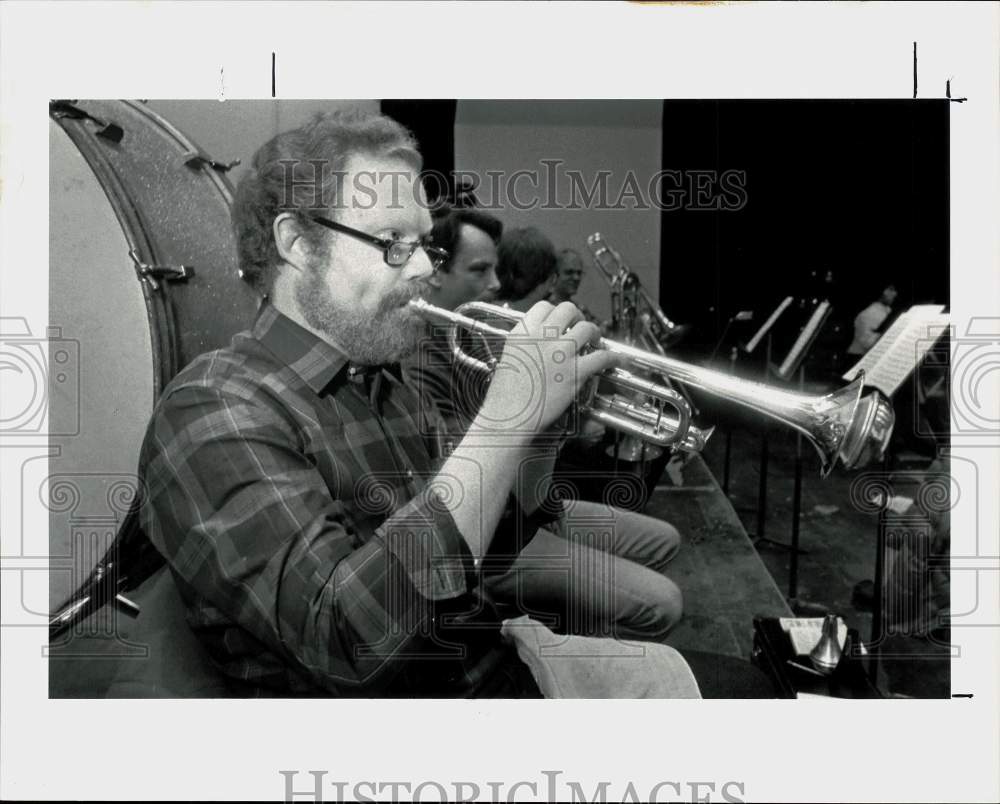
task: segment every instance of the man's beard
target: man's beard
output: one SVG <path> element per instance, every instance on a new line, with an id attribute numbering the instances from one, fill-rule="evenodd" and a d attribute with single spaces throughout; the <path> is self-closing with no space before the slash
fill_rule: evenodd
<path id="1" fill-rule="evenodd" d="M 307 323 L 316 330 L 328 335 L 352 362 L 362 365 L 380 365 L 398 362 L 415 351 L 419 339 L 424 331 L 424 321 L 410 310 L 406 303 L 417 296 L 421 287 L 417 285 L 395 288 L 382 298 L 373 314 L 344 304 L 334 299 L 320 269 L 314 266 L 296 286 L 295 295 L 300 310 Z"/>

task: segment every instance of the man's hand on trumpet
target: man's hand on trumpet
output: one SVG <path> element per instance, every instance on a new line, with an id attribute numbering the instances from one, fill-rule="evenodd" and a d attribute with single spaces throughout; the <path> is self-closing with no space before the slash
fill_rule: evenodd
<path id="1" fill-rule="evenodd" d="M 531 308 L 506 339 L 502 355 L 474 427 L 477 431 L 508 435 L 519 445 L 528 446 L 536 435 L 544 432 L 554 424 L 577 398 L 592 377 L 617 365 L 615 355 L 603 349 L 581 354 L 581 350 L 597 344 L 601 336 L 597 326 L 584 320 L 579 310 L 569 301 L 555 306 L 543 300 Z"/>

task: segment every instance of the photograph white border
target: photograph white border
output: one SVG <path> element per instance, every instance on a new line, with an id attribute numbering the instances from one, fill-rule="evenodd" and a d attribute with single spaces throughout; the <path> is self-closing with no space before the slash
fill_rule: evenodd
<path id="1" fill-rule="evenodd" d="M 53 98 L 265 98 L 271 95 L 271 53 L 276 53 L 276 88 L 280 98 L 910 98 L 913 90 L 913 42 L 918 42 L 918 97 L 944 97 L 948 79 L 952 95 L 969 100 L 951 105 L 951 309 L 958 336 L 974 317 L 1000 320 L 998 25 L 997 4 L 589 4 L 7 3 L 0 5 L 0 221 L 0 314 L 26 318 L 33 333 L 44 333 L 48 322 L 48 99 Z M 0 798 L 274 799 L 284 795 L 280 770 L 327 770 L 330 781 L 543 781 L 542 770 L 558 770 L 590 792 L 603 779 L 619 794 L 629 780 L 641 794 L 662 781 L 717 783 L 742 782 L 744 801 L 988 801 L 998 799 L 998 575 L 993 571 L 956 573 L 952 594 L 960 600 L 978 582 L 978 606 L 951 634 L 963 653 L 952 665 L 952 689 L 975 697 L 940 701 L 819 702 L 789 701 L 272 701 L 48 700 L 44 628 L 1 628 Z M 977 461 L 980 511 L 961 504 L 952 514 L 954 544 L 964 543 L 976 518 L 996 556 L 998 450 L 955 445 L 955 454 Z M 24 453 L 0 441 L 5 503 Z M 18 571 L 17 537 L 3 520 L 3 581 Z M 996 370 L 979 391 L 998 405 Z M 47 515 L 40 505 L 24 526 L 47 529 Z"/>

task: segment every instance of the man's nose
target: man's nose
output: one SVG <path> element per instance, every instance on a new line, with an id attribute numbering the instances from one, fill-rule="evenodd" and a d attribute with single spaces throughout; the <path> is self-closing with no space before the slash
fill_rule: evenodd
<path id="1" fill-rule="evenodd" d="M 417 248 L 405 266 L 408 279 L 424 279 L 432 275 L 435 269 L 427 252 L 422 248 Z"/>
<path id="2" fill-rule="evenodd" d="M 489 273 L 489 277 L 487 289 L 492 292 L 495 292 L 499 290 L 501 286 L 495 270 L 491 270 Z"/>

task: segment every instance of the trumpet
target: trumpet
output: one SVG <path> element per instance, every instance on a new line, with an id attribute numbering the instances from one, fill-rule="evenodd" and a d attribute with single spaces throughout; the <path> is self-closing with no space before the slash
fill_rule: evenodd
<path id="1" fill-rule="evenodd" d="M 863 396 L 863 374 L 843 388 L 822 396 L 808 396 L 687 363 L 602 337 L 595 348 L 607 350 L 619 357 L 619 365 L 603 375 L 616 388 L 622 388 L 632 394 L 597 395 L 594 382 L 580 404 L 582 412 L 615 429 L 654 445 L 695 452 L 704 448 L 714 428 L 702 429 L 691 423 L 691 409 L 685 398 L 669 387 L 640 377 L 635 372 L 658 374 L 740 404 L 800 432 L 813 446 L 821 458 L 821 476 L 827 476 L 839 459 L 847 469 L 858 468 L 883 455 L 892 432 L 894 413 L 888 399 L 876 393 Z M 522 312 L 482 302 L 469 302 L 451 312 L 431 305 L 421 298 L 408 303 L 418 314 L 430 323 L 447 326 L 447 342 L 455 361 L 475 371 L 492 373 L 499 361 L 494 356 L 484 361 L 467 353 L 458 341 L 460 332 L 504 341 L 511 333 L 481 319 L 492 318 L 514 326 L 525 317 Z M 651 400 L 640 403 L 631 400 L 636 393 Z"/>

